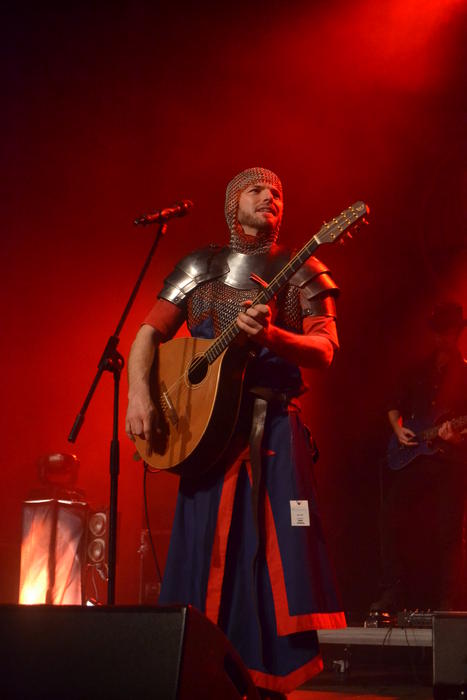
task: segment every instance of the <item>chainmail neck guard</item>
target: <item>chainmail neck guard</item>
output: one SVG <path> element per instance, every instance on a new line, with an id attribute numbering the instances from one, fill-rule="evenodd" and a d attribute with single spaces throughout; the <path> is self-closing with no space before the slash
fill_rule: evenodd
<path id="1" fill-rule="evenodd" d="M 282 195 L 282 183 L 276 174 L 269 170 L 261 167 L 254 167 L 245 170 L 236 175 L 227 185 L 225 203 L 225 216 L 230 232 L 230 248 L 236 252 L 253 255 L 266 253 L 277 240 L 280 224 L 280 220 L 274 230 L 261 232 L 256 236 L 246 235 L 237 218 L 239 202 L 241 192 L 251 185 L 265 183 L 278 189 Z"/>

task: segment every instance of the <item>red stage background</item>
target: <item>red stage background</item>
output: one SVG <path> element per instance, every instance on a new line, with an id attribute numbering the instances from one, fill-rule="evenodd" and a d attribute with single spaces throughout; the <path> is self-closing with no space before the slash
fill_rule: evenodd
<path id="1" fill-rule="evenodd" d="M 308 377 L 312 389 L 305 403 L 306 417 L 322 450 L 317 475 L 327 536 L 347 610 L 364 609 L 375 594 L 378 577 L 378 465 L 388 434 L 384 410 L 385 396 L 401 364 L 430 343 L 424 323 L 432 302 L 442 296 L 466 301 L 463 190 L 463 68 L 465 64 L 465 7 L 461 0 L 370 0 L 311 2 L 200 3 L 161 9 L 156 2 L 124 1 L 67 4 L 6 2 L 1 23 L 2 89 L 2 336 L 3 431 L 0 518 L 0 602 L 17 602 L 22 501 L 36 484 L 36 459 L 45 453 L 74 451 L 81 461 L 79 485 L 95 506 L 108 501 L 112 398 L 111 375 L 102 379 L 75 447 L 66 438 L 86 393 L 107 337 L 112 333 L 155 234 L 152 228 L 134 229 L 134 217 L 187 197 L 196 203 L 191 216 L 171 223 L 122 334 L 120 350 L 126 356 L 142 317 L 151 306 L 163 278 L 182 254 L 210 242 L 227 240 L 222 206 L 226 182 L 239 170 L 259 164 L 277 171 L 285 186 L 285 212 L 281 241 L 297 247 L 329 219 L 360 198 L 371 206 L 371 224 L 344 247 L 326 247 L 319 255 L 330 267 L 342 291 L 338 307 L 341 350 L 328 374 Z M 139 583 L 138 547 L 142 522 L 142 470 L 123 431 L 127 378 L 121 392 L 121 472 L 120 476 L 117 602 L 137 602 Z M 149 479 L 150 511 L 158 549 L 164 559 L 178 478 L 165 474 Z"/>

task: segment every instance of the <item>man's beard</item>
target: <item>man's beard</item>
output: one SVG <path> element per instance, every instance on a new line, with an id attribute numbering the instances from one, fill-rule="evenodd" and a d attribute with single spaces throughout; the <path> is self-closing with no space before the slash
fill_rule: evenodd
<path id="1" fill-rule="evenodd" d="M 259 214 L 251 214 L 244 212 L 239 212 L 237 217 L 238 223 L 242 226 L 247 226 L 258 229 L 259 237 L 271 234 L 274 230 L 274 223 L 265 219 Z"/>

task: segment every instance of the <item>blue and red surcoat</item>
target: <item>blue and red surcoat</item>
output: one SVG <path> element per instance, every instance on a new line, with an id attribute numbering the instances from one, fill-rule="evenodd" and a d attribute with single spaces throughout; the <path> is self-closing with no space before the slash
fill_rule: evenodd
<path id="1" fill-rule="evenodd" d="M 284 403 L 272 401 L 268 405 L 262 443 L 261 484 L 257 514 L 252 507 L 252 466 L 248 445 L 227 463 L 220 464 L 195 481 L 181 478 L 171 540 L 160 599 L 161 604 L 192 604 L 224 631 L 241 656 L 257 685 L 277 691 L 289 692 L 322 669 L 317 636 L 317 629 L 345 627 L 345 620 L 335 589 L 327 554 L 317 505 L 313 472 L 313 451 L 308 431 L 301 421 L 299 408 L 294 401 Z M 249 371 L 248 383 L 268 387 L 291 396 L 300 394 L 302 384 L 299 369 L 264 348 Z M 291 501 L 308 502 L 309 525 L 291 525 Z M 193 336 L 213 337 L 213 330 L 208 321 L 190 330 Z"/>

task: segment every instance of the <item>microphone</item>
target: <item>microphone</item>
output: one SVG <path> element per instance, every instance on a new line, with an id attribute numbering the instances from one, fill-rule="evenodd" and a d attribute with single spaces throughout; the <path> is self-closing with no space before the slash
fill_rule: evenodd
<path id="1" fill-rule="evenodd" d="M 134 225 L 143 225 L 163 223 L 175 217 L 181 217 L 187 215 L 189 211 L 193 206 L 193 202 L 189 200 L 181 200 L 173 205 L 173 206 L 162 209 L 154 213 L 142 216 L 134 220 Z"/>

